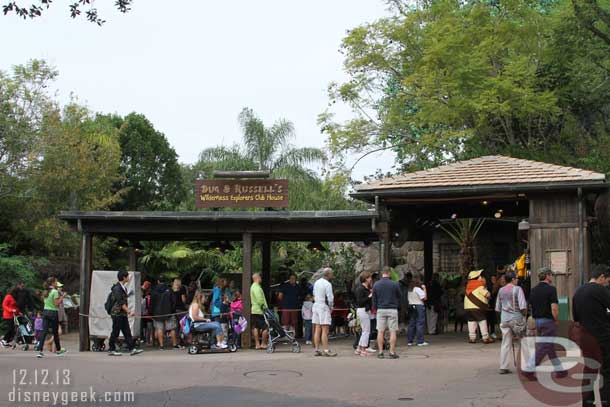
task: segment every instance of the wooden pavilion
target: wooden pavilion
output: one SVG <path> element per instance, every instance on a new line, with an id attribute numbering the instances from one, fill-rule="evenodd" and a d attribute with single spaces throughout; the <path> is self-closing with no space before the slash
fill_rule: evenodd
<path id="1" fill-rule="evenodd" d="M 499 212 L 502 218 L 519 222 L 528 235 L 532 271 L 546 265 L 558 268 L 556 280 L 559 295 L 571 297 L 576 287 L 587 279 L 590 265 L 590 240 L 588 226 L 591 220 L 592 202 L 609 187 L 604 175 L 584 170 L 500 156 L 488 156 L 431 169 L 383 179 L 360 185 L 351 196 L 375 205 L 371 211 L 333 211 L 299 212 L 284 211 L 234 212 L 210 211 L 182 212 L 62 212 L 59 217 L 82 235 L 80 291 L 81 298 L 80 313 L 88 314 L 92 265 L 92 239 L 96 236 L 112 236 L 133 241 L 212 240 L 242 241 L 244 250 L 242 279 L 244 310 L 249 317 L 250 308 L 249 287 L 251 283 L 253 247 L 256 242 L 261 242 L 264 281 L 270 281 L 270 242 L 275 241 L 380 241 L 382 265 L 390 265 L 392 241 L 424 241 L 424 266 L 427 278 L 431 277 L 433 266 L 432 250 L 434 225 L 444 220 L 455 218 L 497 218 Z M 89 350 L 89 335 L 86 317 L 80 316 L 80 351 Z M 249 333 L 244 333 L 244 345 L 250 346 Z"/>

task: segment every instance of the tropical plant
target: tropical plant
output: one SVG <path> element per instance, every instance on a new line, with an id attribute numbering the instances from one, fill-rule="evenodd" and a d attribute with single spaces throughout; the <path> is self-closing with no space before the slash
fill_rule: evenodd
<path id="1" fill-rule="evenodd" d="M 474 218 L 468 218 L 466 219 L 456 219 L 445 223 L 441 223 L 440 227 L 460 248 L 460 269 L 463 276 L 474 269 L 475 263 L 475 249 L 477 236 L 485 222 L 485 218 L 472 219 Z"/>
<path id="2" fill-rule="evenodd" d="M 287 178 L 290 182 L 289 207 L 296 209 L 315 209 L 305 207 L 311 194 L 322 189 L 323 183 L 309 166 L 325 163 L 326 159 L 325 153 L 320 148 L 306 147 L 296 148 L 290 143 L 295 136 L 294 126 L 291 122 L 284 119 L 277 120 L 271 127 L 266 127 L 260 118 L 249 108 L 244 108 L 238 118 L 243 135 L 243 147 L 236 145 L 230 147 L 218 146 L 203 150 L 200 154 L 198 163 L 194 167 L 195 172 L 207 172 L 209 177 L 214 170 L 269 170 L 273 178 Z"/>

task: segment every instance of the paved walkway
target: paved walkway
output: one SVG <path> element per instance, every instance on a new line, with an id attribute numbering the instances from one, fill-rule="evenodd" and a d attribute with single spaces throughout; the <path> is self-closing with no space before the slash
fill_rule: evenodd
<path id="1" fill-rule="evenodd" d="M 70 371 L 69 384 L 62 386 L 46 386 L 46 390 L 86 391 L 92 385 L 96 392 L 133 390 L 136 394 L 134 406 L 196 406 L 209 405 L 238 406 L 242 401 L 249 406 L 417 406 L 425 407 L 448 406 L 536 406 L 545 405 L 530 396 L 515 374 L 502 376 L 498 374 L 499 345 L 467 344 L 465 335 L 452 334 L 430 337 L 431 346 L 422 348 L 404 346 L 405 338 L 400 337 L 399 360 L 380 360 L 375 357 L 366 358 L 354 356 L 350 340 L 334 341 L 331 346 L 339 352 L 338 358 L 315 357 L 308 346 L 300 355 L 291 353 L 288 346 L 278 348 L 277 352 L 270 355 L 260 351 L 243 351 L 232 354 L 188 355 L 185 350 L 148 350 L 137 356 L 108 357 L 105 353 L 77 352 L 76 336 L 71 334 L 63 340 L 70 352 L 63 357 L 48 355 L 43 359 L 37 360 L 33 351 L 0 350 L 0 405 L 17 406 L 8 397 L 15 383 L 14 369 L 24 369 L 30 380 L 36 369 L 49 369 L 51 376 L 66 369 Z M 30 385 L 27 380 L 22 390 L 34 390 L 41 386 Z"/>

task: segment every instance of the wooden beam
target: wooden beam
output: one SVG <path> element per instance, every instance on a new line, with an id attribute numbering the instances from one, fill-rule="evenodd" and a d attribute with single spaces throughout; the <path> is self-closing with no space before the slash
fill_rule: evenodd
<path id="1" fill-rule="evenodd" d="M 262 286 L 268 302 L 270 303 L 271 270 L 271 241 L 262 241 L 262 247 L 261 245 L 262 255 Z"/>
<path id="2" fill-rule="evenodd" d="M 90 350 L 88 318 L 84 316 L 89 314 L 90 295 L 92 264 L 92 234 L 88 233 L 82 233 L 81 252 L 80 277 L 80 305 L 79 328 L 79 351 L 86 351 Z"/>
<path id="3" fill-rule="evenodd" d="M 250 287 L 252 283 L 252 266 L 253 244 L 252 233 L 247 232 L 243 234 L 243 260 L 242 283 L 242 291 L 243 313 L 245 318 L 249 321 L 250 325 L 242 334 L 242 347 L 248 350 L 251 346 L 251 338 L 250 333 L 252 328 L 251 319 L 251 306 Z"/>

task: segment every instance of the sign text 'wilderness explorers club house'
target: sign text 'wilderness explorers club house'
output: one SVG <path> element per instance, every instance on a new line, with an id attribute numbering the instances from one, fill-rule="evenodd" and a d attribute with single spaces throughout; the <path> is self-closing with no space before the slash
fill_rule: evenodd
<path id="1" fill-rule="evenodd" d="M 195 183 L 196 206 L 199 208 L 218 208 L 222 207 L 235 208 L 251 208 L 255 207 L 268 208 L 284 208 L 288 207 L 288 180 L 280 179 L 252 179 L 242 180 L 230 179 L 226 180 L 222 179 L 217 179 L 213 180 L 197 180 Z"/>

